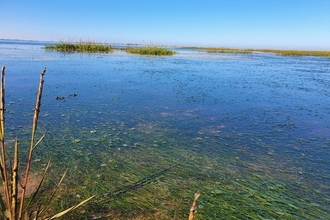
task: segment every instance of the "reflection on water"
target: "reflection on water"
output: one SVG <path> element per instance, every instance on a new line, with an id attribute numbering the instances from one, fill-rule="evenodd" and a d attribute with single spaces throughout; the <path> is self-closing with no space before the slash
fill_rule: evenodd
<path id="1" fill-rule="evenodd" d="M 329 128 L 330 124 L 330 92 L 329 88 L 330 63 L 328 59 L 306 57 L 298 58 L 284 57 L 262 54 L 238 55 L 206 54 L 198 51 L 180 50 L 172 57 L 146 57 L 127 55 L 121 52 L 110 55 L 96 54 L 59 53 L 42 50 L 42 45 L 31 42 L 23 44 L 1 41 L 0 46 L 0 59 L 6 66 L 7 137 L 28 138 L 28 134 L 40 71 L 47 66 L 39 132 L 49 130 L 47 137 L 36 153 L 35 167 L 41 167 L 50 156 L 59 170 L 68 167 L 71 171 L 70 178 L 71 194 L 81 197 L 94 193 L 101 194 L 96 200 L 94 209 L 86 207 L 86 213 L 95 216 L 148 216 L 152 218 L 181 218 L 188 213 L 193 194 L 198 190 L 202 194 L 197 218 L 203 219 L 232 218 L 326 218 L 329 210 L 330 156 Z"/>

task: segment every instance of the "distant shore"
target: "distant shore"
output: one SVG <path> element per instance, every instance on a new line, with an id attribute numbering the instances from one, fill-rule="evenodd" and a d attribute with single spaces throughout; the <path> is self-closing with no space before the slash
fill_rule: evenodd
<path id="1" fill-rule="evenodd" d="M 268 53 L 275 54 L 281 56 L 288 56 L 295 57 L 310 56 L 326 58 L 330 58 L 330 51 L 324 50 L 290 50 L 268 49 L 246 49 L 238 48 L 216 47 L 206 47 L 184 46 L 180 46 L 158 45 L 149 45 L 133 43 L 104 43 L 86 42 L 82 41 L 78 42 L 72 42 L 52 41 L 24 40 L 19 39 L 0 39 L 0 43 L 12 43 L 14 44 L 35 43 L 39 45 L 44 45 L 46 49 L 51 45 L 72 44 L 70 45 L 88 44 L 94 46 L 98 46 L 102 45 L 102 48 L 108 48 L 106 52 L 112 52 L 112 49 L 121 49 L 121 50 L 129 48 L 162 48 L 164 51 L 167 48 L 172 48 L 172 51 L 165 51 L 169 53 L 166 55 L 173 55 L 173 49 L 187 49 L 195 51 L 203 51 L 207 53 L 214 54 L 241 54 L 264 53 Z M 80 50 L 82 51 L 77 50 L 76 52 L 103 52 L 95 50 L 97 51 Z M 156 50 L 156 56 L 158 52 Z M 153 55 L 151 54 L 145 54 L 147 55 Z M 146 55 L 144 54 L 141 53 L 141 55 Z"/>

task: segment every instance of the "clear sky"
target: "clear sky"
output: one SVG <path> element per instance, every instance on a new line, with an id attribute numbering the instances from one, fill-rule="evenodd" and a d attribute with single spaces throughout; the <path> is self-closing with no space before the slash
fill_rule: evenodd
<path id="1" fill-rule="evenodd" d="M 163 45 L 224 47 L 245 48 L 292 49 L 319 50 L 330 50 L 330 0 L 93 0 L 32 0 L 28 1 L 22 0 L 0 0 L 0 39 L 50 40 L 59 41 L 77 40 L 116 43 L 137 43 Z"/>

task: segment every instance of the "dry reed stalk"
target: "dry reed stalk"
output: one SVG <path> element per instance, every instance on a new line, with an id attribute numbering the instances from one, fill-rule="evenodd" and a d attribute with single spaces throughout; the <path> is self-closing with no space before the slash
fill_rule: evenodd
<path id="1" fill-rule="evenodd" d="M 1 126 L 0 131 L 1 152 L 1 172 L 6 201 L 7 207 L 6 211 L 5 211 L 4 215 L 9 218 L 12 218 L 14 214 L 13 213 L 11 198 L 10 193 L 9 182 L 7 174 L 6 155 L 4 139 L 5 135 L 4 133 L 5 131 L 5 83 L 4 79 L 5 75 L 5 66 L 2 66 L 1 75 L 1 86 L 0 97 L 1 101 L 0 110 L 0 121 L 1 119 L 0 126 Z"/>
<path id="2" fill-rule="evenodd" d="M 11 180 L 12 178 L 11 186 L 11 190 L 12 190 L 11 194 L 12 204 L 12 212 L 14 216 L 16 216 L 17 210 L 18 206 L 17 208 L 18 198 L 17 200 L 18 192 L 18 162 L 19 164 L 18 155 L 18 141 L 16 138 L 15 142 L 14 151 L 14 161 L 12 169 Z"/>
<path id="3" fill-rule="evenodd" d="M 35 149 L 35 143 L 34 145 L 35 139 L 35 133 L 37 128 L 37 124 L 39 116 L 41 100 L 43 87 L 44 80 L 43 79 L 44 74 L 45 76 L 46 70 L 45 68 L 40 74 L 40 80 L 37 98 L 36 105 L 34 112 L 33 124 L 32 128 L 31 137 L 31 141 L 28 159 L 25 175 L 24 182 L 22 186 L 22 190 L 20 206 L 18 219 L 21 220 L 22 218 L 23 209 L 25 197 L 26 187 L 28 182 L 28 178 L 30 169 L 33 152 L 34 147 Z"/>
<path id="4" fill-rule="evenodd" d="M 193 203 L 191 209 L 190 208 L 189 220 L 193 220 L 194 216 L 196 212 L 196 203 L 200 195 L 200 193 L 195 193 L 195 195 Z"/>

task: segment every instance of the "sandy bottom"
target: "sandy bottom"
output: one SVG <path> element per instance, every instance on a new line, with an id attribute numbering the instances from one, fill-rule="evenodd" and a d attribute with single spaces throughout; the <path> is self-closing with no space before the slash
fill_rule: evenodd
<path id="1" fill-rule="evenodd" d="M 42 177 L 43 176 L 39 175 L 32 173 L 30 173 L 26 191 L 25 194 L 26 199 L 35 193 L 39 185 L 42 178 Z M 18 199 L 20 199 L 21 198 L 22 188 L 19 183 L 18 186 Z M 5 201 L 4 194 L 5 196 L 3 187 L 0 188 L 0 193 L 2 196 L 3 201 Z M 20 179 L 21 184 L 23 184 L 24 179 L 22 176 Z"/>

